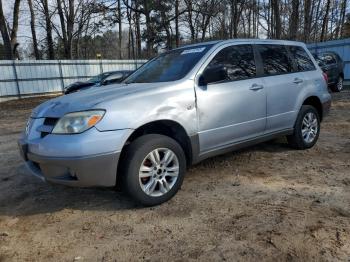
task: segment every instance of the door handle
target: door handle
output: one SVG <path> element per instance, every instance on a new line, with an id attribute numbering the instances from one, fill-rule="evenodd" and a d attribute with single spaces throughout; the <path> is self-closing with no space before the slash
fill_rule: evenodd
<path id="1" fill-rule="evenodd" d="M 295 78 L 293 82 L 293 83 L 298 84 L 302 83 L 303 81 L 303 79 L 297 78 Z"/>
<path id="2" fill-rule="evenodd" d="M 249 89 L 254 91 L 259 90 L 264 88 L 264 86 L 263 85 L 255 84 L 257 83 L 253 84 L 252 85 Z"/>

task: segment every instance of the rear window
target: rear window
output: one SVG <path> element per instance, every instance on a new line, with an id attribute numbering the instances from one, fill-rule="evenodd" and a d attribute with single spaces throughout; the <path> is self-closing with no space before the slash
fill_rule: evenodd
<path id="1" fill-rule="evenodd" d="M 325 64 L 327 65 L 334 64 L 336 63 L 336 59 L 332 56 L 334 55 L 328 54 L 323 54 L 319 56 L 320 60 Z"/>
<path id="2" fill-rule="evenodd" d="M 316 69 L 314 64 L 309 56 L 306 51 L 302 47 L 298 46 L 289 46 L 289 49 L 297 67 L 297 71 L 309 71 L 314 70 Z"/>
<path id="3" fill-rule="evenodd" d="M 287 49 L 282 45 L 257 45 L 258 49 L 262 59 L 264 75 L 277 75 L 289 73 L 293 71 L 293 67 L 292 64 L 288 55 Z"/>

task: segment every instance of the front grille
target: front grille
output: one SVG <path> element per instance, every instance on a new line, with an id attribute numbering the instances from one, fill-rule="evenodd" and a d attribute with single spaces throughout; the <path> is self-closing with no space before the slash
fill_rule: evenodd
<path id="1" fill-rule="evenodd" d="M 59 119 L 60 118 L 54 118 L 48 117 L 44 119 L 43 125 L 42 125 L 38 127 L 37 131 L 41 132 L 40 133 L 41 138 L 43 138 L 52 132 L 53 129 L 55 125 Z"/>
<path id="2" fill-rule="evenodd" d="M 46 117 L 43 124 L 47 126 L 54 126 L 57 122 L 59 118 L 54 118 L 48 117 L 47 119 Z"/>

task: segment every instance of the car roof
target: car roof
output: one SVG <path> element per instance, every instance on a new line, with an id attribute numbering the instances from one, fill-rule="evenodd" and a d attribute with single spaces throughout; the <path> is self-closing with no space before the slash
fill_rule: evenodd
<path id="1" fill-rule="evenodd" d="M 287 40 L 264 39 L 255 39 L 249 38 L 251 39 L 247 39 L 241 38 L 243 39 L 234 39 L 220 40 L 203 42 L 192 44 L 184 45 L 178 48 L 174 49 L 173 50 L 185 48 L 201 46 L 206 45 L 211 45 L 216 46 L 224 44 L 234 43 L 245 42 L 251 42 L 255 44 L 274 44 L 287 45 L 304 46 L 305 48 L 305 44 L 302 42 Z"/>

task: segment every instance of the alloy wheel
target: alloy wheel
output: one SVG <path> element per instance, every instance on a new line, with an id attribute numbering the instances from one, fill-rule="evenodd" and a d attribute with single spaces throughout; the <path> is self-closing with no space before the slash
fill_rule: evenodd
<path id="1" fill-rule="evenodd" d="M 308 112 L 304 117 L 302 123 L 301 132 L 302 130 L 302 136 L 305 142 L 310 144 L 311 143 L 313 142 L 317 135 L 318 131 L 318 121 L 316 115 L 312 112 Z"/>
<path id="2" fill-rule="evenodd" d="M 340 91 L 343 89 L 343 80 L 340 76 L 339 78 L 336 88 L 337 86 L 337 90 Z"/>
<path id="3" fill-rule="evenodd" d="M 150 196 L 154 197 L 158 197 L 162 196 L 170 191 L 175 184 L 178 178 L 179 172 L 179 162 L 178 158 L 175 153 L 171 150 L 167 148 L 157 148 L 150 152 L 144 159 L 141 164 L 139 171 L 139 182 L 143 192 Z"/>

